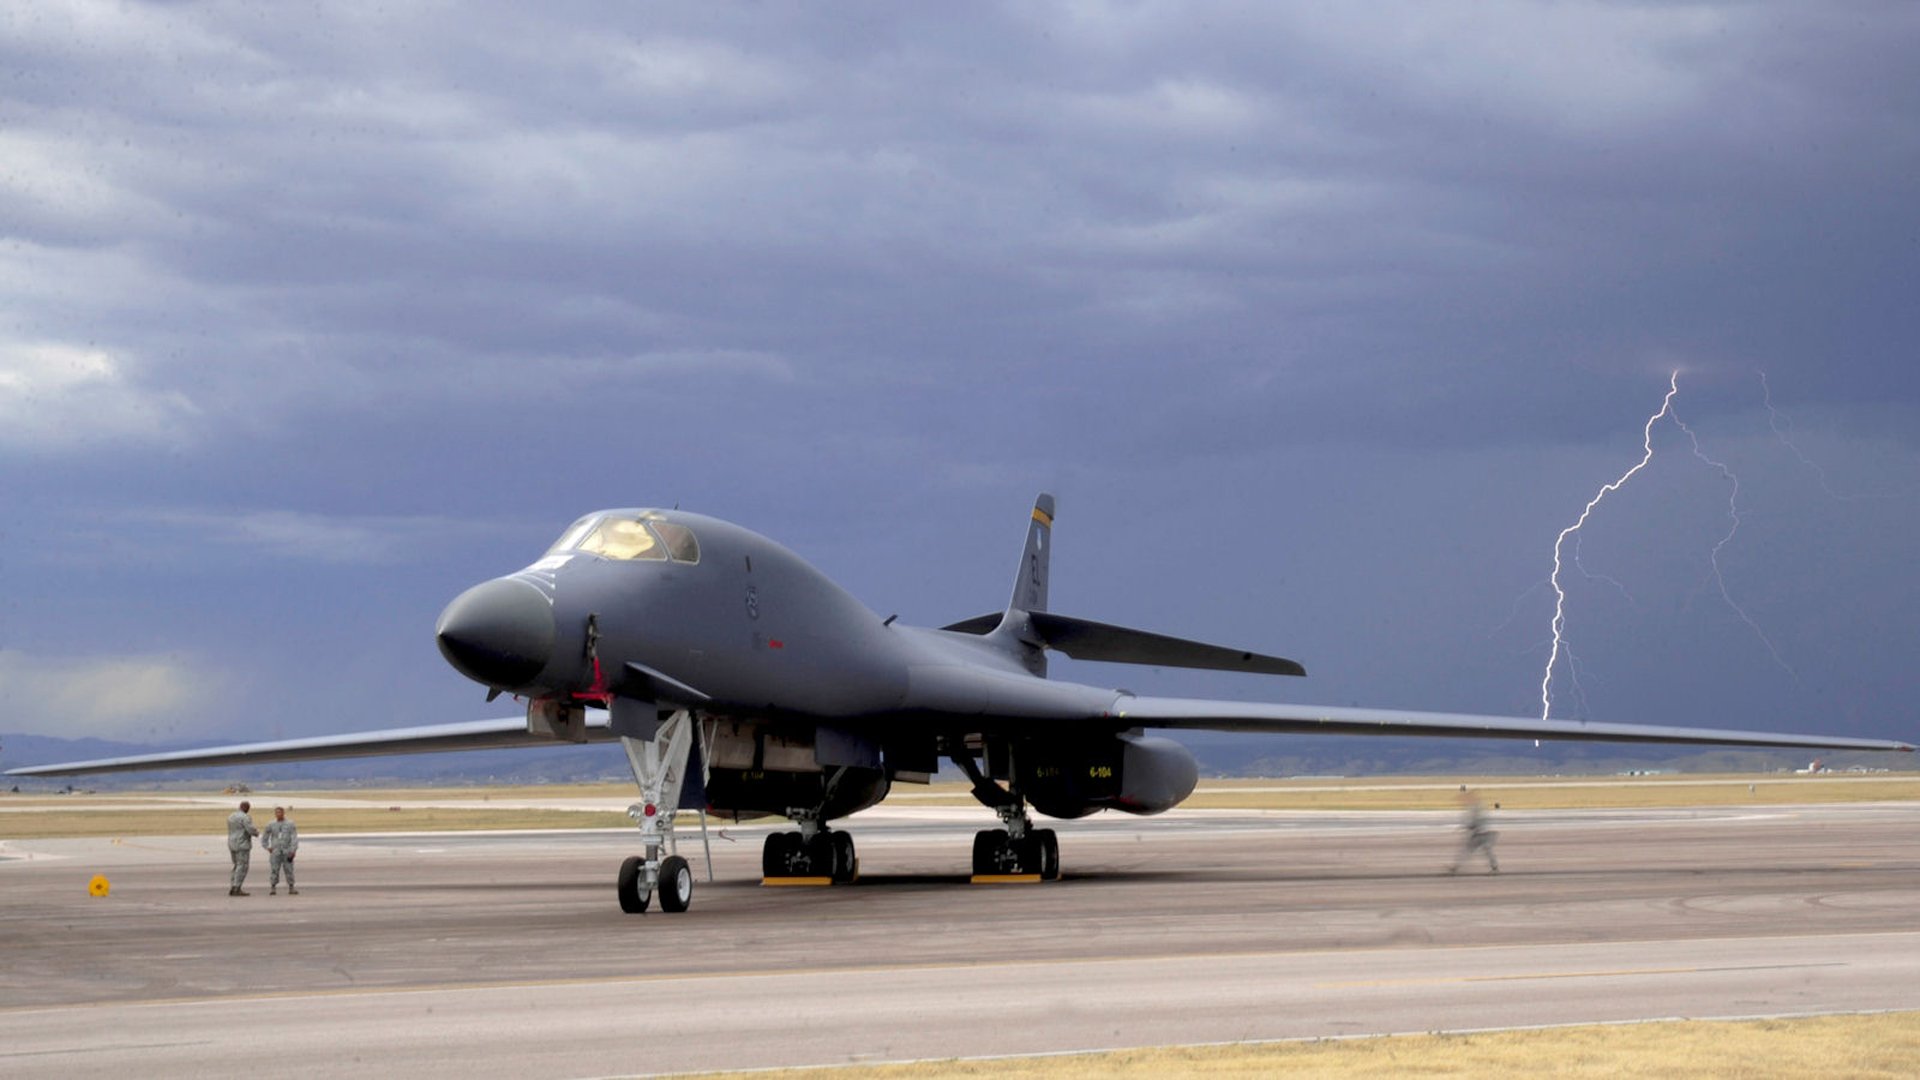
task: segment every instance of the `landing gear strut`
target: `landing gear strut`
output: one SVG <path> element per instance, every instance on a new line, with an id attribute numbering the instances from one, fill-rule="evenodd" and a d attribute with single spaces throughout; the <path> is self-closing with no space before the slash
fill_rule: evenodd
<path id="1" fill-rule="evenodd" d="M 972 872 L 975 877 L 1022 877 L 1037 876 L 1044 881 L 1057 880 L 1061 874 L 1057 834 L 1051 829 L 1035 829 L 1026 811 L 1024 799 L 1016 786 L 1002 788 L 983 775 L 970 753 L 963 751 L 952 755 L 952 759 L 971 780 L 976 799 L 995 810 L 1005 827 L 976 833 L 972 856 Z"/>
<path id="2" fill-rule="evenodd" d="M 688 860 L 678 855 L 673 826 L 688 761 L 693 734 L 691 713 L 680 709 L 662 723 L 651 742 L 624 736 L 620 739 L 643 799 L 627 810 L 640 830 L 644 855 L 628 857 L 622 864 L 617 879 L 617 894 L 622 911 L 632 914 L 645 913 L 657 891 L 662 911 L 676 913 L 689 909 L 693 890 L 693 875 Z"/>

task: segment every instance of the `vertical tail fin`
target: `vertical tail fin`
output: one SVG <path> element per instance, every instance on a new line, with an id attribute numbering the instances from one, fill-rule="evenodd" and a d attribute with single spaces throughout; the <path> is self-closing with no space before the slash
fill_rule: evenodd
<path id="1" fill-rule="evenodd" d="M 1048 610 L 1048 587 L 1050 552 L 1050 533 L 1054 515 L 1055 502 L 1051 494 L 1042 493 L 1037 497 L 1032 513 L 1020 566 L 1009 603 L 1009 611 L 1043 612 Z"/>
<path id="2" fill-rule="evenodd" d="M 1031 625 L 1029 613 L 1047 611 L 1050 555 L 1050 535 L 1054 514 L 1054 498 L 1043 492 L 1036 500 L 1031 516 L 1024 549 L 1007 610 L 994 630 L 987 635 L 988 640 L 1011 655 L 1031 674 L 1045 678 L 1047 668 L 1044 644 Z"/>

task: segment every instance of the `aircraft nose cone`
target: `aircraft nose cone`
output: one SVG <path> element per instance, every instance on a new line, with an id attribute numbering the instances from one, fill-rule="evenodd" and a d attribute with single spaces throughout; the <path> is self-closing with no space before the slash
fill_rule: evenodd
<path id="1" fill-rule="evenodd" d="M 546 667 L 553 649 L 555 630 L 551 604 L 532 584 L 508 578 L 497 578 L 478 585 L 457 596 L 441 614 L 436 627 L 437 644 L 446 660 L 464 675 L 488 686 L 509 689 L 526 686 Z"/>

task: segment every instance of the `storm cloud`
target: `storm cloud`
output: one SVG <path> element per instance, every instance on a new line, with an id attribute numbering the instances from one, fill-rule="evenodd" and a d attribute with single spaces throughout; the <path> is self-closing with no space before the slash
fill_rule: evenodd
<path id="1" fill-rule="evenodd" d="M 733 519 L 789 543 L 881 612 L 938 624 L 1003 603 L 1028 499 L 1042 488 L 1060 494 L 1056 607 L 1301 658 L 1304 683 L 1068 666 L 1061 674 L 1142 689 L 1527 714 L 1538 710 L 1553 536 L 1641 453 L 1641 428 L 1679 369 L 1678 413 L 1739 477 L 1739 530 L 1720 552 L 1722 577 L 1751 627 L 1718 594 L 1709 557 L 1730 526 L 1729 484 L 1662 425 L 1653 462 L 1586 530 L 1567 623 L 1582 685 L 1562 681 L 1556 712 L 1625 721 L 1801 728 L 1912 738 L 1915 567 L 1907 538 L 1920 523 L 1920 124 L 1920 14 L 1910 5 L 1560 3 L 792 5 L 197 5 L 49 2 L 0 11 L 0 651 L 0 698 L 14 711 L 49 693 L 36 668 L 146 687 L 167 733 L 301 734 L 492 715 L 432 648 L 432 618 L 465 584 L 521 565 L 588 508 L 672 504 Z M 146 669 L 132 681 L 99 657 L 192 656 L 194 694 Z M 79 735 L 104 714 L 66 708 Z"/>

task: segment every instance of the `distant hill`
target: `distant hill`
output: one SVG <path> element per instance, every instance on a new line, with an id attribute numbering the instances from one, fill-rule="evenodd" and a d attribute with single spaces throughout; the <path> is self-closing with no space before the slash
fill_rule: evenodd
<path id="1" fill-rule="evenodd" d="M 1670 770 L 1684 772 L 1767 772 L 1803 768 L 1816 756 L 1831 767 L 1912 768 L 1908 755 L 1564 743 L 1545 743 L 1536 749 L 1530 741 L 1254 735 L 1181 731 L 1176 737 L 1194 751 L 1206 776 L 1605 775 L 1636 770 Z M 583 746 L 557 744 L 547 747 L 179 770 L 66 778 L 5 778 L 23 791 L 61 790 L 70 785 L 99 790 L 238 783 L 253 785 L 310 782 L 357 786 L 563 783 L 630 779 L 620 750 L 609 743 Z M 144 744 L 0 733 L 0 769 L 193 748 L 215 743 Z"/>

